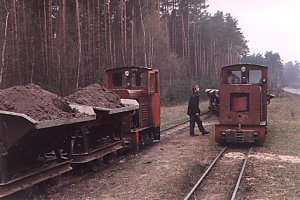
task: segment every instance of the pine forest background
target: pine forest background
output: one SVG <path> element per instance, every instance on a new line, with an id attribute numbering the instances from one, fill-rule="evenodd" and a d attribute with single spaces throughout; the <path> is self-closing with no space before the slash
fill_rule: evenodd
<path id="1" fill-rule="evenodd" d="M 160 70 L 163 93 L 162 98 L 168 101 L 180 100 L 178 91 L 189 91 L 190 83 L 197 82 L 203 87 L 218 87 L 219 68 L 226 65 L 243 62 L 249 62 L 269 66 L 269 85 L 272 90 L 279 89 L 298 78 L 295 74 L 295 70 L 299 75 L 299 62 L 290 62 L 286 65 L 289 70 L 285 73 L 284 66 L 278 53 L 268 52 L 248 55 L 249 51 L 247 41 L 238 25 L 238 20 L 229 14 L 225 14 L 220 11 L 213 15 L 207 12 L 207 0 L 0 0 L 0 88 L 5 88 L 16 85 L 22 85 L 32 82 L 40 85 L 45 89 L 60 95 L 66 95 L 81 87 L 97 82 L 101 84 L 105 83 L 105 69 L 126 66 L 149 66 Z M 288 74 L 295 77 L 287 79 Z"/>

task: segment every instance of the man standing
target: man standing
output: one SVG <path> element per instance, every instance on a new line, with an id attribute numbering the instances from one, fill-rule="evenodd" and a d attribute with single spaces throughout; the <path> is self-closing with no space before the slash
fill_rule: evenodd
<path id="1" fill-rule="evenodd" d="M 188 110 L 187 114 L 189 115 L 190 119 L 190 135 L 193 136 L 198 136 L 194 133 L 195 121 L 197 124 L 199 129 L 203 136 L 204 135 L 210 133 L 204 129 L 202 122 L 200 118 L 199 98 L 199 95 L 200 89 L 198 85 L 194 85 L 192 88 L 192 93 L 189 99 L 188 106 Z"/>

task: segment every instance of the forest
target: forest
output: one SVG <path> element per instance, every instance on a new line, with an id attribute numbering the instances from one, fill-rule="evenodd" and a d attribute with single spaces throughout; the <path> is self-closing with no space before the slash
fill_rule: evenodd
<path id="1" fill-rule="evenodd" d="M 248 62 L 267 65 L 270 69 L 269 80 L 270 89 L 276 90 L 289 83 L 284 78 L 284 66 L 278 53 L 269 52 L 250 55 L 246 39 L 238 25 L 238 21 L 231 14 L 220 11 L 213 15 L 207 11 L 208 4 L 206 0 L 84 0 L 1 0 L 0 9 L 0 89 L 16 85 L 23 85 L 29 83 L 35 83 L 50 91 L 54 92 L 60 95 L 66 95 L 81 87 L 97 82 L 101 84 L 105 83 L 105 69 L 127 66 L 138 66 L 158 68 L 161 73 L 161 79 L 166 98 L 172 99 L 176 95 L 168 89 L 196 82 L 206 87 L 217 87 L 219 69 L 225 65 L 243 62 Z M 299 69 L 299 63 L 289 63 L 291 71 Z"/>

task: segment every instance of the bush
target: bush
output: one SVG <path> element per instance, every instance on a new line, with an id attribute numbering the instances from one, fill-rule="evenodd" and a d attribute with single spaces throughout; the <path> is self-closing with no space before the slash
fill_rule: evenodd
<path id="1" fill-rule="evenodd" d="M 174 81 L 171 85 L 167 83 L 162 83 L 161 86 L 161 104 L 164 105 L 172 105 L 188 101 L 190 95 L 192 91 L 192 89 L 191 91 L 193 85 L 196 84 L 200 85 L 201 90 L 200 97 L 202 99 L 208 98 L 207 97 L 203 90 L 206 89 L 206 86 L 203 86 L 197 82 L 186 79 L 182 79 L 180 80 Z"/>

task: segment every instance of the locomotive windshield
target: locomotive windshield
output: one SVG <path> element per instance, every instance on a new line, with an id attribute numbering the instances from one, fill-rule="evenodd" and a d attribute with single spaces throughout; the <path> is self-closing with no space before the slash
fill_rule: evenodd
<path id="1" fill-rule="evenodd" d="M 147 74 L 144 72 L 135 72 L 125 71 L 125 73 L 113 73 L 112 76 L 112 82 L 114 87 L 145 87 L 147 84 Z"/>
<path id="2" fill-rule="evenodd" d="M 227 80 L 227 84 L 239 84 L 243 83 L 256 84 L 262 83 L 262 71 L 260 70 L 245 70 L 244 72 L 235 70 L 229 70 L 227 74 L 227 79 L 224 80 Z"/>
<path id="3" fill-rule="evenodd" d="M 144 72 L 134 72 L 132 76 L 132 86 L 137 87 L 142 87 L 146 86 L 146 73 Z"/>
<path id="4" fill-rule="evenodd" d="M 113 86 L 118 87 L 125 87 L 126 85 L 125 76 L 121 73 L 116 73 L 112 74 L 112 76 Z"/>
<path id="5" fill-rule="evenodd" d="M 262 78 L 262 74 L 261 70 L 250 70 L 249 73 L 249 83 L 255 84 L 256 83 L 261 83 Z"/>
<path id="6" fill-rule="evenodd" d="M 227 82 L 229 84 L 239 84 L 241 79 L 241 71 L 228 71 Z"/>

